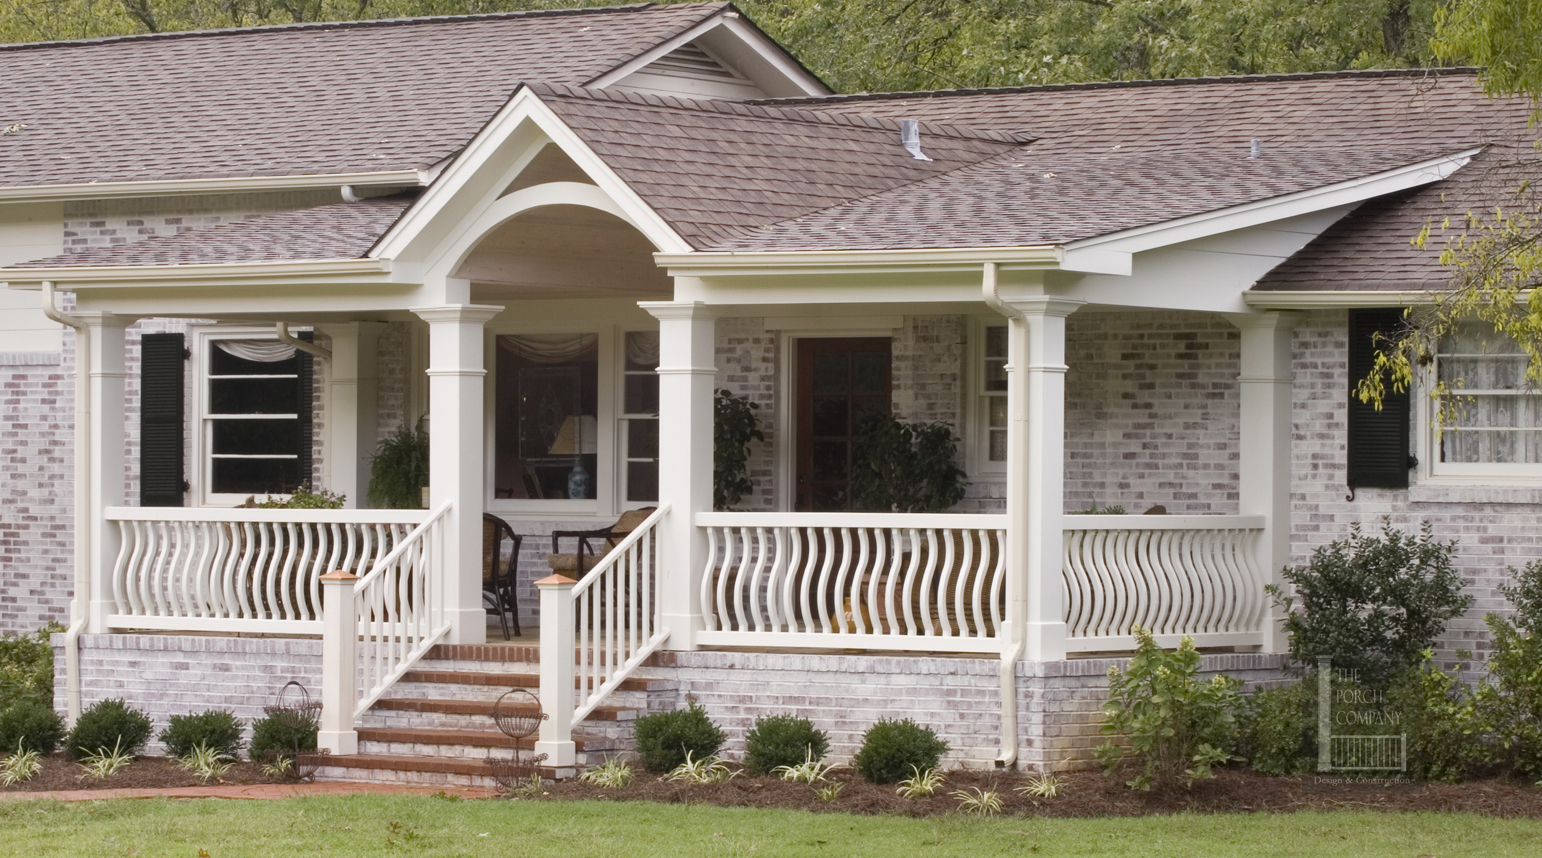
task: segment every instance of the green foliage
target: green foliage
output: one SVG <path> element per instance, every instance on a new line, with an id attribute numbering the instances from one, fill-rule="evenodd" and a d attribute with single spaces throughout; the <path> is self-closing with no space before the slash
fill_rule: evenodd
<path id="1" fill-rule="evenodd" d="M 634 773 L 630 765 L 618 758 L 608 758 L 599 766 L 588 769 L 578 776 L 581 781 L 605 788 L 621 788 L 627 786 L 633 779 Z"/>
<path id="2" fill-rule="evenodd" d="M 1211 767 L 1230 758 L 1228 753 L 1236 728 L 1234 714 L 1238 704 L 1238 681 L 1219 674 L 1205 683 L 1196 678 L 1201 658 L 1191 639 L 1185 636 L 1176 650 L 1168 651 L 1157 645 L 1151 632 L 1135 625 L 1131 630 L 1139 644 L 1126 669 L 1111 667 L 1109 673 L 1110 696 L 1103 709 L 1106 718 L 1101 732 L 1127 738 L 1131 752 L 1142 765 L 1142 772 L 1128 783 L 1134 789 L 1168 788 L 1212 777 Z M 1126 751 L 1110 739 L 1096 751 L 1099 759 L 1110 773 L 1121 764 Z"/>
<path id="3" fill-rule="evenodd" d="M 37 750 L 24 749 L 18 744 L 0 766 L 0 786 L 8 787 L 29 780 L 40 772 L 42 767 L 41 755 Z"/>
<path id="4" fill-rule="evenodd" d="M 824 764 L 821 760 L 814 757 L 811 746 L 803 762 L 793 765 L 785 765 L 776 767 L 770 771 L 785 781 L 811 784 L 825 780 L 826 775 L 836 766 Z"/>
<path id="5" fill-rule="evenodd" d="M 1053 773 L 1032 773 L 1027 776 L 1022 784 L 1014 788 L 1014 792 L 1034 798 L 1052 799 L 1058 797 L 1066 783 Z"/>
<path id="6" fill-rule="evenodd" d="M 0 711 L 0 749 L 11 749 L 19 747 L 50 756 L 58 746 L 65 731 L 63 719 L 48 706 L 30 699 L 21 699 Z"/>
<path id="7" fill-rule="evenodd" d="M 197 775 L 206 783 L 219 778 L 226 774 L 236 762 L 234 757 L 219 750 L 202 744 L 197 744 L 186 754 L 178 755 L 178 767 Z"/>
<path id="8" fill-rule="evenodd" d="M 718 757 L 714 755 L 694 760 L 691 752 L 687 752 L 683 762 L 665 775 L 664 780 L 674 782 L 682 782 L 690 784 L 718 784 L 726 782 L 736 776 L 738 772 L 732 770 Z"/>
<path id="9" fill-rule="evenodd" d="M 828 735 L 815 727 L 808 718 L 785 714 L 759 717 L 747 735 L 744 766 L 751 774 L 762 775 L 781 767 L 795 767 L 808 760 L 819 761 L 828 753 L 829 745 Z"/>
<path id="10" fill-rule="evenodd" d="M 912 776 L 898 781 L 896 792 L 902 797 L 910 799 L 933 796 L 945 781 L 945 774 L 935 768 L 929 768 L 924 771 L 913 765 L 911 768 Z"/>
<path id="11" fill-rule="evenodd" d="M 315 726 L 297 728 L 289 724 L 284 719 L 268 716 L 254 722 L 252 726 L 252 737 L 248 752 L 250 759 L 261 760 L 270 756 L 289 757 L 300 751 L 314 750 L 317 746 L 317 730 Z"/>
<path id="12" fill-rule="evenodd" d="M 367 493 L 367 501 L 376 508 L 399 509 L 417 509 L 422 507 L 422 488 L 427 485 L 429 477 L 429 438 L 420 418 L 415 427 L 409 429 L 404 425 L 382 443 L 371 461 L 371 478 Z"/>
<path id="13" fill-rule="evenodd" d="M 1528 95 L 1534 100 L 1542 99 L 1542 0 L 1455 0 L 1435 11 L 1435 33 L 1431 44 L 1442 60 L 1482 66 L 1485 90 L 1491 95 L 1517 94 Z"/>
<path id="14" fill-rule="evenodd" d="M 1432 652 L 1425 650 L 1421 663 L 1400 673 L 1387 693 L 1390 713 L 1396 715 L 1398 724 L 1391 725 L 1387 732 L 1402 731 L 1407 737 L 1407 774 L 1418 779 L 1458 782 L 1473 774 L 1485 757 L 1481 731 L 1471 690 L 1456 677 L 1444 671 L 1432 661 Z"/>
<path id="15" fill-rule="evenodd" d="M 129 707 L 123 699 L 106 699 L 92 705 L 83 712 L 65 738 L 65 750 L 72 759 L 81 760 L 92 755 L 109 756 L 121 753 L 130 757 L 136 754 L 150 737 L 152 730 L 151 720 L 145 712 Z"/>
<path id="16" fill-rule="evenodd" d="M 209 710 L 201 713 L 171 716 L 168 725 L 157 737 L 165 747 L 169 756 L 180 758 L 190 755 L 196 747 L 202 746 L 234 760 L 238 757 L 243 729 L 241 721 L 231 712 L 220 710 Z"/>
<path id="17" fill-rule="evenodd" d="M 959 803 L 959 811 L 965 815 L 984 816 L 996 816 L 1002 811 L 1002 800 L 998 791 L 976 787 L 966 790 L 955 791 L 951 794 Z"/>
<path id="18" fill-rule="evenodd" d="M 1475 705 L 1480 725 L 1490 742 L 1490 759 L 1506 772 L 1520 775 L 1530 781 L 1542 780 L 1542 561 L 1534 561 L 1518 571 L 1512 570 L 1516 583 L 1500 588 L 1518 611 L 1512 620 L 1491 613 L 1485 617 L 1492 641 L 1485 677 L 1476 690 Z"/>
<path id="19" fill-rule="evenodd" d="M 286 498 L 269 496 L 257 504 L 257 508 L 288 509 L 341 509 L 346 501 L 346 495 L 336 494 L 324 488 L 313 491 L 308 482 L 299 486 Z"/>
<path id="20" fill-rule="evenodd" d="M 22 635 L 0 634 L 0 709 L 21 698 L 45 704 L 52 703 L 54 683 L 53 653 L 49 638 L 52 634 L 65 631 L 64 627 L 55 622 L 49 624 L 32 633 Z"/>
<path id="21" fill-rule="evenodd" d="M 1126 510 L 1124 506 L 1115 504 L 1106 505 L 1100 508 L 1095 499 L 1088 508 L 1081 510 L 1076 510 L 1066 513 L 1072 515 L 1122 515 L 1126 514 Z"/>
<path id="22" fill-rule="evenodd" d="M 935 512 L 951 507 L 964 497 L 968 475 L 956 465 L 959 440 L 946 423 L 902 423 L 890 414 L 871 419 L 863 426 L 856 446 L 852 468 L 851 485 L 856 507 L 864 510 L 884 512 Z"/>
<path id="23" fill-rule="evenodd" d="M 942 756 L 950 747 L 931 728 L 922 726 L 908 718 L 900 720 L 882 719 L 867 730 L 852 764 L 864 779 L 877 784 L 895 783 L 911 773 L 938 769 Z"/>
<path id="24" fill-rule="evenodd" d="M 653 713 L 637 718 L 634 732 L 636 748 L 642 763 L 650 772 L 663 773 L 674 771 L 689 759 L 704 760 L 714 757 L 726 739 L 722 730 L 709 719 L 705 711 L 693 700 L 689 700 L 687 709 Z"/>
<path id="25" fill-rule="evenodd" d="M 1317 750 L 1317 679 L 1315 673 L 1309 673 L 1305 679 L 1289 684 L 1256 691 L 1243 699 L 1239 708 L 1239 753 L 1253 769 L 1265 774 L 1279 776 L 1305 773 L 1315 769 Z"/>
<path id="26" fill-rule="evenodd" d="M 1276 588 L 1270 590 L 1288 614 L 1284 626 L 1289 635 L 1292 659 L 1302 666 L 1313 667 L 1320 656 L 1332 657 L 1334 670 L 1347 671 L 1367 687 L 1383 691 L 1399 671 L 1418 665 L 1422 652 L 1432 646 L 1450 619 L 1459 615 L 1471 604 L 1472 596 L 1461 593 L 1465 582 L 1451 565 L 1455 543 L 1437 542 L 1427 521 L 1415 537 L 1397 530 L 1384 518 L 1381 536 L 1365 535 L 1356 524 L 1347 538 L 1316 549 L 1306 567 L 1287 568 L 1283 575 L 1293 586 L 1293 596 L 1287 597 Z"/>
<path id="27" fill-rule="evenodd" d="M 113 776 L 133 762 L 134 755 L 122 747 L 122 738 L 120 737 L 110 750 L 105 747 L 81 757 L 80 761 L 85 777 L 93 779 L 102 779 Z"/>
<path id="28" fill-rule="evenodd" d="M 759 405 L 746 397 L 734 395 L 730 390 L 721 389 L 716 392 L 714 403 L 714 509 L 727 510 L 755 489 L 748 475 L 749 445 L 752 440 L 765 441 L 757 415 Z"/>

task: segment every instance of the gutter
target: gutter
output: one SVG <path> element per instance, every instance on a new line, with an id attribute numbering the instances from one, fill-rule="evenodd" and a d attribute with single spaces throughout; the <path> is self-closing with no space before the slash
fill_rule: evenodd
<path id="1" fill-rule="evenodd" d="M 1020 627 L 1018 623 L 1012 622 L 1009 627 L 1009 635 L 1016 638 L 1008 649 L 1002 653 L 1000 667 L 1001 715 L 1001 754 L 994 760 L 995 768 L 1002 769 L 1015 767 L 1018 756 L 1018 736 L 1016 666 L 1025 649 L 1026 641 L 1018 634 Z M 998 312 L 1009 317 L 1016 318 L 1016 314 L 1000 298 L 998 286 L 998 263 L 987 261 L 982 266 L 982 297 L 987 305 Z"/>
<path id="2" fill-rule="evenodd" d="M 81 694 L 78 638 L 88 622 L 91 578 L 90 572 L 91 514 L 90 378 L 89 374 L 91 338 L 81 318 L 58 311 L 55 306 L 53 281 L 43 281 L 42 286 L 42 310 L 49 319 L 74 329 L 76 333 L 75 373 L 76 379 L 75 442 L 75 589 L 71 623 L 65 633 L 66 689 L 67 721 L 72 728 L 81 712 Z"/>
<path id="3" fill-rule="evenodd" d="M 279 341 L 311 355 L 324 361 L 330 361 L 333 352 L 325 348 L 299 339 L 291 335 L 285 322 L 277 322 L 275 326 L 275 336 Z"/>

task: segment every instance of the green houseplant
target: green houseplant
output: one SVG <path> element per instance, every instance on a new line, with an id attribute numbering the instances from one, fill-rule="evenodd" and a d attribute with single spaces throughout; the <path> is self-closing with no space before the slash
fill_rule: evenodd
<path id="1" fill-rule="evenodd" d="M 964 497 L 968 476 L 956 463 L 959 440 L 948 425 L 943 423 L 904 423 L 889 414 L 869 420 L 864 426 L 857 442 L 852 470 L 851 488 L 857 509 L 886 512 L 937 512 L 951 507 Z"/>
<path id="2" fill-rule="evenodd" d="M 429 438 L 421 417 L 411 429 L 404 425 L 382 442 L 371 462 L 371 478 L 367 493 L 367 501 L 376 508 L 401 509 L 416 509 L 422 507 L 422 488 L 427 485 L 429 476 Z"/>
<path id="3" fill-rule="evenodd" d="M 755 489 L 748 475 L 749 444 L 753 440 L 765 441 L 756 412 L 760 406 L 746 397 L 736 395 L 724 388 L 716 392 L 714 403 L 714 509 L 725 511 Z"/>

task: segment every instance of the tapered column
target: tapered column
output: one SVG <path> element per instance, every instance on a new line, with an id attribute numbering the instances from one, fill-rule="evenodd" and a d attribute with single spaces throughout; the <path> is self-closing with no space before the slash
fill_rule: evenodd
<path id="1" fill-rule="evenodd" d="M 670 511 L 659 527 L 663 560 L 659 585 L 664 626 L 671 630 L 666 649 L 695 649 L 695 634 L 704 627 L 698 598 L 699 584 L 706 559 L 706 538 L 694 525 L 695 513 L 711 511 L 713 486 L 713 397 L 716 372 L 714 354 L 715 320 L 705 305 L 693 302 L 644 302 L 639 305 L 660 321 L 660 437 L 659 486 L 660 502 L 670 504 Z"/>
<path id="2" fill-rule="evenodd" d="M 1291 364 L 1292 332 L 1301 317 L 1297 312 L 1268 312 L 1227 317 L 1241 332 L 1239 387 L 1239 461 L 1238 474 L 1239 514 L 1264 516 L 1264 531 L 1254 545 L 1253 559 L 1267 583 L 1283 584 L 1281 573 L 1290 560 L 1290 487 L 1292 432 L 1292 383 Z M 1283 615 L 1273 600 L 1266 597 L 1269 622 L 1265 626 L 1264 651 L 1288 652 L 1288 641 L 1283 630 Z"/>
<path id="3" fill-rule="evenodd" d="M 328 408 L 327 419 L 327 445 L 323 455 L 327 471 L 326 488 L 346 495 L 345 508 L 365 508 L 369 482 L 369 465 L 376 447 L 378 373 L 377 364 L 378 340 L 385 324 L 374 322 L 321 325 L 320 330 L 330 338 L 332 355 L 327 381 Z"/>
<path id="4" fill-rule="evenodd" d="M 1066 649 L 1061 562 L 1063 536 L 1065 365 L 1065 319 L 1083 303 L 1049 296 L 1014 299 L 1004 305 L 1010 314 L 1008 384 L 1008 487 L 1007 498 L 1009 559 L 1021 585 L 1014 594 L 1015 614 L 1022 616 L 1026 660 L 1053 661 L 1065 658 Z"/>
<path id="5" fill-rule="evenodd" d="M 133 319 L 100 312 L 76 312 L 75 316 L 85 323 L 90 343 L 87 371 L 90 379 L 89 452 L 92 507 L 90 513 L 89 534 L 77 543 L 90 553 L 91 584 L 89 595 L 87 633 L 98 634 L 108 632 L 106 617 L 113 612 L 111 577 L 121 543 L 118 527 L 105 519 L 105 508 L 126 504 L 124 435 L 125 419 L 125 330 Z"/>
<path id="6" fill-rule="evenodd" d="M 429 324 L 430 509 L 436 509 L 449 500 L 453 504 L 445 522 L 440 579 L 446 618 L 451 626 L 448 643 L 485 643 L 486 617 L 481 595 L 481 526 L 484 480 L 484 325 L 504 309 L 498 306 L 455 305 L 412 310 Z"/>

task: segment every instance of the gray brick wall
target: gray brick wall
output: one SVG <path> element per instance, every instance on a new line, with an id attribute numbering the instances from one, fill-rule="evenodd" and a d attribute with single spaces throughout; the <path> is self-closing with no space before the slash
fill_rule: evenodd
<path id="1" fill-rule="evenodd" d="M 250 723 L 264 716 L 263 707 L 270 704 L 287 681 L 298 680 L 313 697 L 320 692 L 321 644 L 317 639 L 239 638 L 193 635 L 113 634 L 81 636 L 80 647 L 83 709 L 103 699 L 119 698 L 150 715 L 156 734 L 168 724 L 169 717 L 215 709 L 227 709 L 246 722 L 250 739 Z M 63 635 L 54 635 L 56 711 L 66 709 Z M 145 753 L 160 754 L 164 750 L 153 737 Z"/>
<path id="2" fill-rule="evenodd" d="M 73 373 L 73 338 L 67 331 L 64 353 L 0 353 L 0 461 L 5 463 L 4 487 L 0 491 L 0 633 L 32 631 L 51 621 L 67 622 L 73 577 L 74 482 L 73 477 L 74 388 Z"/>

